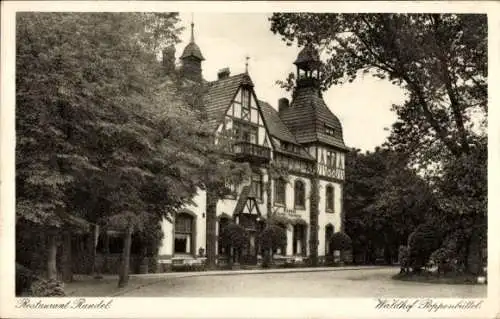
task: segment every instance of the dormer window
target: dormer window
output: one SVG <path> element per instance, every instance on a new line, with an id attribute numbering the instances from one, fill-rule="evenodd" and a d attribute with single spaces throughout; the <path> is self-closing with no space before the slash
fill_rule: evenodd
<path id="1" fill-rule="evenodd" d="M 335 129 L 334 128 L 330 126 L 325 124 L 325 132 L 327 135 L 334 136 L 335 132 Z"/>

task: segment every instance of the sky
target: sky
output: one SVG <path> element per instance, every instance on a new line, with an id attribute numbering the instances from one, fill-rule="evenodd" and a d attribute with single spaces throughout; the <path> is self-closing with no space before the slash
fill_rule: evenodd
<path id="1" fill-rule="evenodd" d="M 275 82 L 286 78 L 289 73 L 295 71 L 294 62 L 301 48 L 286 46 L 279 35 L 273 34 L 270 30 L 269 14 L 263 13 L 202 13 L 180 12 L 181 24 L 185 28 L 180 36 L 182 41 L 176 47 L 176 57 L 178 58 L 189 41 L 191 18 L 193 14 L 195 25 L 194 29 L 195 39 L 205 58 L 202 65 L 204 78 L 209 81 L 216 80 L 218 70 L 229 67 L 232 75 L 245 72 L 245 57 L 249 56 L 249 73 L 255 85 L 255 89 L 258 99 L 266 101 L 276 108 L 278 99 L 282 97 L 290 97 L 290 93 L 279 87 Z M 332 112 L 339 118 L 343 127 L 344 141 L 347 146 L 371 151 L 385 141 L 389 133 L 388 129 L 397 118 L 390 109 L 393 104 L 401 104 L 404 100 L 404 90 L 386 81 L 367 75 L 347 84 L 332 87 L 323 94 L 324 100 Z"/>

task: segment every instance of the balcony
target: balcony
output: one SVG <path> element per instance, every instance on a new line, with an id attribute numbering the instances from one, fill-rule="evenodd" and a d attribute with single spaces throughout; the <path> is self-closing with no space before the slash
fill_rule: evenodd
<path id="1" fill-rule="evenodd" d="M 235 142 L 232 147 L 232 151 L 238 161 L 239 160 L 257 162 L 263 163 L 264 162 L 269 162 L 271 158 L 271 149 L 267 147 L 262 146 L 248 142 Z"/>

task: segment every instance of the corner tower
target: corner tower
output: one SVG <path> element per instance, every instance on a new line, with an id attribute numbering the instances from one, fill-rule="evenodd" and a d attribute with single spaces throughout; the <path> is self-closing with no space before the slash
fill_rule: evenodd
<path id="1" fill-rule="evenodd" d="M 182 76 L 193 81 L 197 82 L 201 82 L 202 78 L 202 72 L 201 63 L 205 60 L 198 45 L 195 43 L 194 34 L 194 24 L 192 21 L 191 26 L 191 36 L 189 44 L 185 48 L 180 58 L 182 64 L 181 71 Z"/>
<path id="2" fill-rule="evenodd" d="M 307 44 L 299 53 L 294 63 L 297 69 L 296 84 L 292 100 L 289 107 L 283 107 L 279 112 L 280 118 L 295 136 L 298 143 L 302 145 L 315 160 L 315 169 L 311 181 L 310 210 L 310 232 L 309 245 L 312 260 L 322 255 L 328 255 L 331 250 L 329 245 L 331 236 L 336 232 L 343 231 L 343 188 L 345 177 L 345 156 L 349 149 L 344 144 L 342 126 L 338 118 L 333 114 L 324 101 L 321 94 L 321 63 L 318 52 L 311 44 Z"/>
<path id="3" fill-rule="evenodd" d="M 311 155 L 317 159 L 319 163 L 323 164 L 323 153 L 317 153 L 317 146 L 325 146 L 329 149 L 344 152 L 348 151 L 343 139 L 342 125 L 337 117 L 330 110 L 321 96 L 320 83 L 321 62 L 317 50 L 309 43 L 298 55 L 297 59 L 294 63 L 297 68 L 296 85 L 293 95 L 293 99 L 289 107 L 283 108 L 279 113 L 280 117 L 295 136 L 298 142 L 308 149 Z M 338 173 L 337 179 L 343 180 L 343 175 Z"/>

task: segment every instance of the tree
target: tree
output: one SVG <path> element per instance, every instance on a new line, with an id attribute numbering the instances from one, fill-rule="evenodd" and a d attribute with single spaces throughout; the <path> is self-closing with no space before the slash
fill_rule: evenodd
<path id="1" fill-rule="evenodd" d="M 236 252 L 241 250 L 249 245 L 249 236 L 247 231 L 241 225 L 234 223 L 228 223 L 221 231 L 220 236 L 221 240 L 220 242 L 225 248 L 227 254 L 229 267 L 232 268 L 233 256 L 233 250 Z"/>
<path id="2" fill-rule="evenodd" d="M 486 15 L 464 14 L 352 14 L 276 13 L 270 18 L 272 31 L 281 35 L 289 46 L 295 41 L 300 45 L 309 42 L 319 47 L 327 57 L 322 74 L 323 88 L 353 80 L 362 73 L 369 73 L 377 77 L 387 79 L 405 89 L 410 95 L 405 105 L 393 106 L 399 117 L 393 128 L 394 132 L 391 141 L 399 150 L 412 152 L 423 162 L 434 152 L 442 148 L 455 157 L 468 152 L 471 139 L 470 113 L 487 111 L 487 30 Z"/>
<path id="3" fill-rule="evenodd" d="M 217 202 L 233 192 L 228 185 L 239 185 L 251 175 L 251 169 L 249 164 L 232 161 L 228 149 L 233 141 L 227 136 L 228 132 L 222 132 L 220 135 L 211 135 L 211 142 L 207 146 L 207 161 L 204 163 L 202 177 L 203 188 L 206 192 L 206 245 L 207 267 L 213 269 L 216 265 L 216 253 L 217 236 L 216 232 L 217 222 Z"/>
<path id="4" fill-rule="evenodd" d="M 332 248 L 333 251 L 337 250 L 339 251 L 343 251 L 351 249 L 352 245 L 352 241 L 350 237 L 345 233 L 341 232 L 337 232 L 335 233 L 334 233 L 330 240 L 330 244 Z"/>
<path id="5" fill-rule="evenodd" d="M 465 197 L 452 195 L 463 190 L 466 183 L 473 188 L 480 179 L 469 179 L 471 170 L 461 164 L 469 161 L 477 163 L 479 167 L 486 167 L 486 157 L 473 155 L 486 136 L 487 92 L 487 28 L 486 15 L 470 14 L 352 14 L 276 13 L 270 18 L 272 31 L 280 35 L 290 46 L 295 40 L 299 46 L 308 42 L 319 48 L 326 58 L 321 77 L 322 88 L 326 90 L 332 85 L 353 81 L 358 75 L 367 74 L 388 80 L 407 91 L 407 99 L 402 105 L 392 105 L 399 119 L 394 123 L 386 146 L 397 152 L 407 154 L 410 164 L 428 179 L 433 193 L 439 194 L 438 203 L 457 202 L 456 206 L 440 207 L 440 213 L 448 216 L 452 225 L 466 219 L 458 214 L 465 207 L 476 208 L 477 216 L 485 216 L 483 199 L 486 195 L 485 187 L 480 187 L 481 196 L 469 196 L 477 193 L 470 190 Z M 457 182 L 440 190 L 436 179 L 446 180 L 448 175 Z M 479 217 L 470 219 L 468 224 L 484 225 Z M 291 89 L 293 77 L 289 77 L 284 86 Z M 453 166 L 457 170 L 449 170 Z M 483 235 L 485 227 L 481 227 Z"/>
<path id="6" fill-rule="evenodd" d="M 386 263 L 390 264 L 396 255 L 399 246 L 405 243 L 410 233 L 419 225 L 425 222 L 438 222 L 441 213 L 436 197 L 428 183 L 413 169 L 408 168 L 408 164 L 406 156 L 402 156 L 394 152 L 388 152 L 385 158 L 385 176 L 379 193 L 377 193 L 374 202 L 366 209 L 371 212 L 371 216 L 367 221 L 366 226 L 375 230 L 383 236 L 378 236 L 379 242 L 384 248 L 384 255 Z"/>
<path id="7" fill-rule="evenodd" d="M 272 222 L 269 222 L 259 236 L 260 246 L 264 253 L 264 266 L 267 268 L 272 261 L 273 252 L 277 249 L 286 246 L 287 241 L 285 229 Z"/>
<path id="8" fill-rule="evenodd" d="M 120 283 L 124 284 L 128 275 L 128 258 L 132 231 L 140 231 L 149 215 L 167 219 L 180 208 L 189 203 L 199 189 L 207 187 L 207 167 L 220 158 L 205 127 L 198 106 L 189 104 L 184 98 L 185 87 L 176 81 L 176 74 L 167 74 L 156 59 L 157 49 L 177 41 L 177 13 L 23 13 L 18 15 L 17 42 L 17 99 L 16 118 L 18 145 L 16 150 L 17 218 L 59 231 L 65 228 L 64 223 L 72 216 L 82 217 L 93 223 L 123 229 L 126 242 Z M 50 256 L 54 257 L 54 242 L 51 238 Z M 220 180 L 220 175 L 213 171 L 211 178 Z M 51 271 L 56 259 L 51 258 Z"/>
<path id="9" fill-rule="evenodd" d="M 346 154 L 346 179 L 344 189 L 345 232 L 353 239 L 353 256 L 367 255 L 369 261 L 374 261 L 370 254 L 375 250 L 380 232 L 378 228 L 370 227 L 367 225 L 375 223 L 370 221 L 373 213 L 369 208 L 375 201 L 378 195 L 383 191 L 382 186 L 386 173 L 386 166 L 380 152 L 368 153 L 363 154 L 358 150 L 352 150 Z"/>
<path id="10" fill-rule="evenodd" d="M 352 150 L 347 154 L 346 163 L 345 203 L 346 219 L 346 231 L 353 240 L 353 255 L 367 254 L 368 262 L 374 262 L 373 252 L 378 248 L 384 248 L 386 263 L 391 263 L 397 253 L 399 246 L 405 244 L 410 233 L 419 225 L 435 215 L 438 210 L 435 196 L 426 181 L 417 175 L 416 171 L 409 168 L 406 156 L 384 148 L 376 148 L 375 152 L 360 153 L 359 150 Z"/>
<path id="11" fill-rule="evenodd" d="M 414 272 L 419 272 L 427 263 L 431 255 L 435 250 L 439 248 L 442 242 L 442 234 L 440 230 L 436 227 L 430 224 L 421 224 L 411 235 L 408 239 L 409 255 L 409 260 L 410 266 Z"/>

